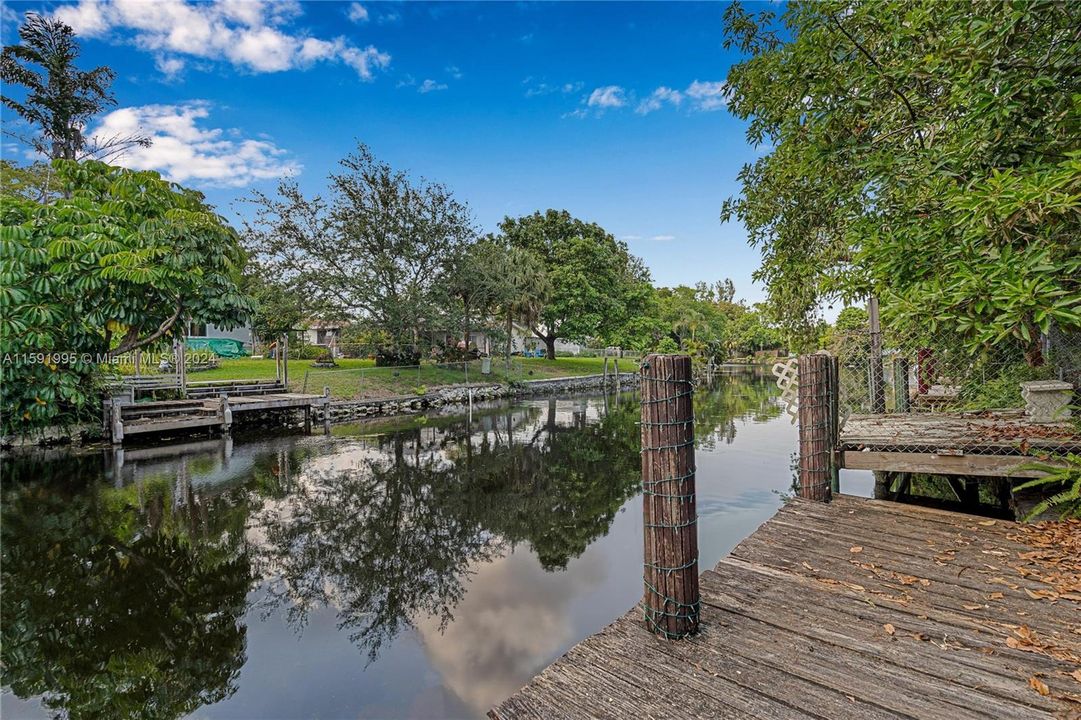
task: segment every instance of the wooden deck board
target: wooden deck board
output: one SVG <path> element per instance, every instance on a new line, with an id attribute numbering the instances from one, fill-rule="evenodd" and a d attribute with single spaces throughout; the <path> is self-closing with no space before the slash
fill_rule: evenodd
<path id="1" fill-rule="evenodd" d="M 1073 425 L 1067 422 L 1039 424 L 1017 415 L 994 415 L 990 416 L 940 413 L 892 413 L 871 415 L 853 415 L 847 418 L 840 432 L 840 447 L 845 450 L 875 450 L 895 452 L 916 452 L 937 453 L 952 451 L 979 454 L 1024 454 L 1020 448 L 1023 441 L 1027 447 L 1061 450 L 1081 450 L 1081 439 Z"/>
<path id="2" fill-rule="evenodd" d="M 647 717 L 776 718 L 1060 718 L 1081 717 L 1081 681 L 1069 674 L 1081 669 L 1081 601 L 1059 596 L 1036 599 L 1029 594 L 1049 587 L 1023 574 L 1028 561 L 1018 556 L 1031 550 L 1015 523 L 916 507 L 840 496 L 828 504 L 793 501 L 734 549 L 730 556 L 702 575 L 702 633 L 684 641 L 664 641 L 645 631 L 637 608 L 578 645 L 488 714 L 495 719 L 554 717 L 642 718 Z M 1019 633 L 1034 632 L 1045 651 L 1015 641 Z M 1034 676 L 1051 688 L 1047 697 L 1028 684 Z"/>

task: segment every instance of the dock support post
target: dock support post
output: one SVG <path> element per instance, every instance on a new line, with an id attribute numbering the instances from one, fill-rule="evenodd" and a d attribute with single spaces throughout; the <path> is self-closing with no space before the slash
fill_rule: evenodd
<path id="1" fill-rule="evenodd" d="M 641 426 L 644 540 L 644 617 L 647 630 L 666 639 L 680 639 L 696 632 L 699 624 L 700 601 L 698 571 L 698 549 L 695 480 L 692 368 L 690 358 L 685 355 L 653 355 L 646 356 L 642 364 Z"/>
<path id="2" fill-rule="evenodd" d="M 883 348 L 878 298 L 872 296 L 868 302 L 870 338 L 869 383 L 872 412 L 878 414 L 885 413 L 885 399 L 883 369 Z"/>
<path id="3" fill-rule="evenodd" d="M 831 485 L 836 429 L 838 425 L 835 410 L 837 404 L 833 396 L 837 393 L 835 364 L 837 360 L 824 353 L 799 356 L 798 368 L 799 471 L 797 492 L 801 498 L 818 501 L 829 501 L 831 497 Z"/>
<path id="4" fill-rule="evenodd" d="M 113 400 L 111 408 L 111 439 L 114 446 L 123 444 L 124 436 L 124 428 L 122 414 L 122 407 L 117 401 Z"/>
<path id="5" fill-rule="evenodd" d="M 221 406 L 222 428 L 223 433 L 226 434 L 230 433 L 232 422 L 232 411 L 229 402 L 228 394 L 223 393 L 221 396 Z"/>
<path id="6" fill-rule="evenodd" d="M 330 410 L 330 390 L 329 386 L 324 386 L 323 389 L 323 402 L 322 400 L 324 435 L 330 436 L 331 421 Z"/>

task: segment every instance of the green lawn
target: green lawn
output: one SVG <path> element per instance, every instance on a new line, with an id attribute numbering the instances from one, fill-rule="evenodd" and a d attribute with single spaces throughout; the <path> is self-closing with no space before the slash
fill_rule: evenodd
<path id="1" fill-rule="evenodd" d="M 333 398 L 368 398 L 415 394 L 441 386 L 484 381 L 505 382 L 602 373 L 604 366 L 604 358 L 560 357 L 553 361 L 540 358 L 514 357 L 509 372 L 500 358 L 493 358 L 491 375 L 482 375 L 480 361 L 442 366 L 425 363 L 419 368 L 376 368 L 371 359 L 338 359 L 339 368 L 329 369 L 311 368 L 313 360 L 289 360 L 290 386 L 292 390 L 320 394 L 324 386 L 329 387 Z M 208 380 L 274 379 L 276 362 L 272 359 L 223 359 L 217 369 L 188 373 L 189 382 Z M 620 371 L 636 370 L 635 360 L 621 359 Z"/>

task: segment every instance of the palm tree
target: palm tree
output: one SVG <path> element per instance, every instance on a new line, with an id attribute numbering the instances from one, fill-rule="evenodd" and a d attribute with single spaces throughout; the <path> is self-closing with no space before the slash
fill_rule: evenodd
<path id="1" fill-rule="evenodd" d="M 87 157 L 105 160 L 135 146 L 149 147 L 150 139 L 144 136 L 119 136 L 93 141 L 84 136 L 85 127 L 91 118 L 116 103 L 109 90 L 116 73 L 106 65 L 87 71 L 80 71 L 74 64 L 80 53 L 72 28 L 60 21 L 29 12 L 24 23 L 19 29 L 20 44 L 5 46 L 0 55 L 0 78 L 5 84 L 25 87 L 25 97 L 20 101 L 5 94 L 0 97 L 0 101 L 37 130 L 38 134 L 26 137 L 8 130 L 4 132 L 24 142 L 38 152 L 52 159 L 78 160 Z"/>
<path id="2" fill-rule="evenodd" d="M 543 263 L 535 254 L 522 248 L 513 247 L 507 249 L 502 258 L 502 299 L 498 304 L 506 320 L 506 362 L 509 369 L 513 337 L 513 326 L 515 318 L 529 324 L 535 322 L 542 302 L 548 291 L 548 284 Z"/>

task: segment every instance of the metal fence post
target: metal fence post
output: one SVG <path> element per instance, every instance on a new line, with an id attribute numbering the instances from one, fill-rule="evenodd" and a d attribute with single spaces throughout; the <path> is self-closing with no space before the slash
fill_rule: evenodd
<path id="1" fill-rule="evenodd" d="M 885 400 L 882 356 L 883 352 L 878 298 L 872 296 L 868 302 L 870 339 L 869 378 L 870 396 L 873 413 L 880 414 L 885 412 Z"/>

